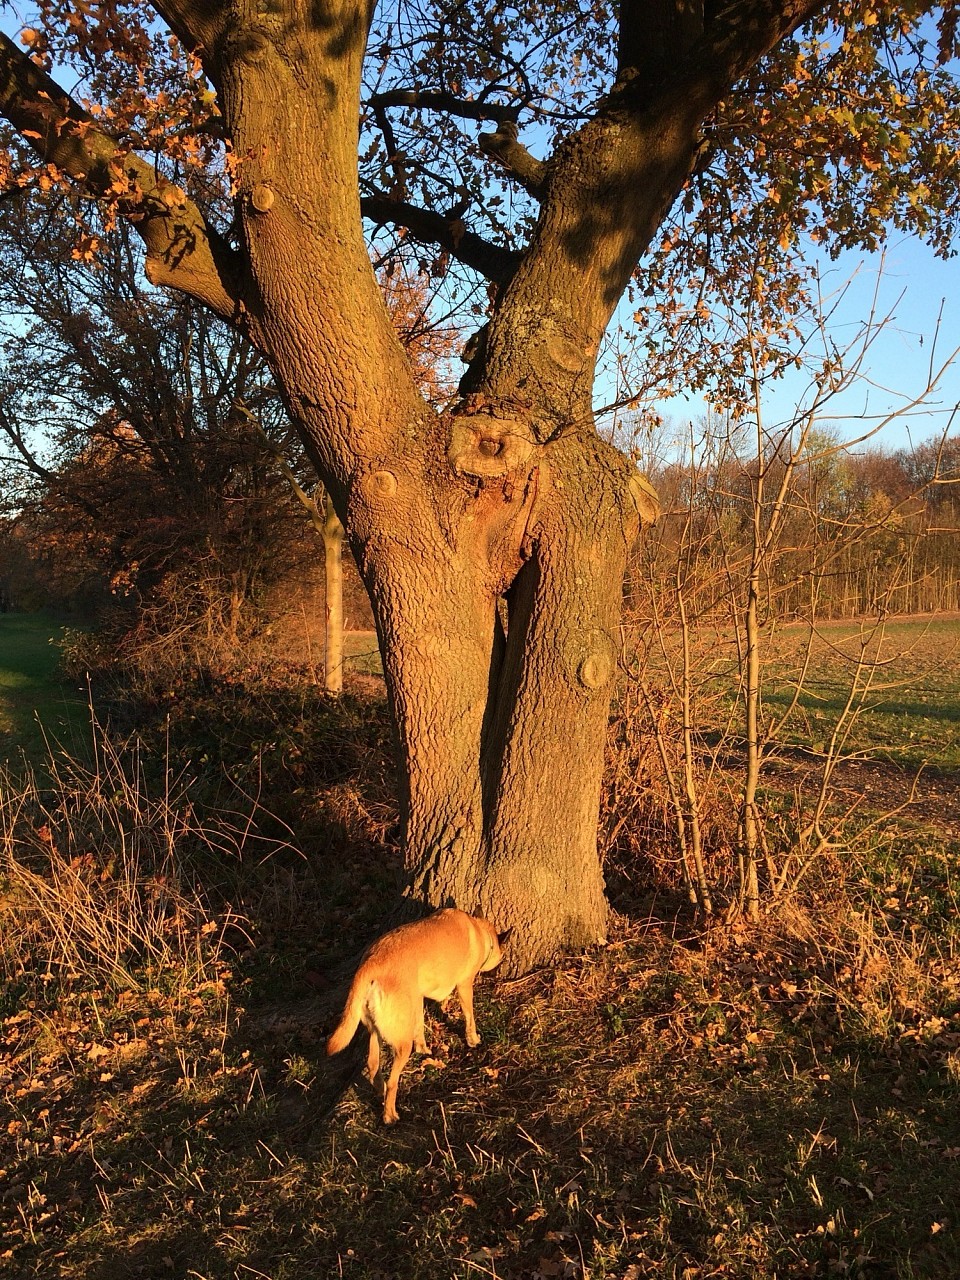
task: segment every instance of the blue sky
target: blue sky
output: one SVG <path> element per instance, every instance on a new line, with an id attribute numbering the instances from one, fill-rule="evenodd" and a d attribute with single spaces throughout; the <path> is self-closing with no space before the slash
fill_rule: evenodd
<path id="1" fill-rule="evenodd" d="M 857 383 L 832 401 L 822 423 L 833 426 L 844 440 L 858 439 L 895 410 L 900 416 L 877 432 L 870 443 L 891 451 L 924 441 L 943 431 L 960 399 L 960 356 L 946 373 L 926 404 L 906 412 L 907 403 L 922 392 L 930 377 L 931 358 L 938 369 L 960 344 L 960 257 L 942 261 L 920 240 L 896 235 L 883 255 L 845 254 L 836 262 L 824 261 L 822 280 L 826 295 L 850 284 L 830 324 L 830 334 L 841 349 L 854 339 L 874 306 L 878 319 L 890 313 L 890 319 L 870 349 Z M 808 377 L 797 373 L 769 386 L 763 400 L 768 427 L 792 419 L 808 388 Z M 679 425 L 702 416 L 706 407 L 702 398 L 678 396 L 658 405 L 661 412 Z M 960 414 L 950 430 L 960 434 Z"/>

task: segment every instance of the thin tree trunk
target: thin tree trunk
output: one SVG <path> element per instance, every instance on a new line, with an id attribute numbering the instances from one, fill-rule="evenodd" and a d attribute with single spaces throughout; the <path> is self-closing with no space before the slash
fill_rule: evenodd
<path id="1" fill-rule="evenodd" d="M 696 757 L 693 729 L 693 689 L 689 622 L 683 584 L 680 579 L 680 567 L 678 563 L 676 594 L 680 620 L 682 644 L 682 674 L 681 693 L 684 776 L 684 799 L 683 820 L 687 833 L 697 901 L 707 914 L 712 914 L 713 907 L 703 859 L 700 807 L 695 767 Z"/>
<path id="2" fill-rule="evenodd" d="M 344 635 L 343 606 L 343 546 L 345 533 L 343 525 L 335 510 L 330 496 L 326 494 L 322 530 L 324 550 L 325 582 L 325 689 L 328 694 L 338 697 L 343 687 Z"/>
<path id="3" fill-rule="evenodd" d="M 745 613 L 745 718 L 747 763 L 742 803 L 743 852 L 741 895 L 746 916 L 751 921 L 759 920 L 759 891 L 758 864 L 761 846 L 756 801 L 760 769 L 759 707 L 760 685 L 760 657 L 758 603 L 759 587 L 758 539 L 761 497 L 758 492 L 754 512 L 754 555 L 748 583 L 748 595 Z"/>

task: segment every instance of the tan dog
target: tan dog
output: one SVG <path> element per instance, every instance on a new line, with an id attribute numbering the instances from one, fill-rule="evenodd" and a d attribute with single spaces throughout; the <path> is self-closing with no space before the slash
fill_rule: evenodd
<path id="1" fill-rule="evenodd" d="M 393 1052 L 393 1063 L 384 1094 L 383 1122 L 390 1124 L 397 1120 L 396 1097 L 399 1078 L 413 1049 L 426 1053 L 423 997 L 443 1001 L 456 989 L 464 1015 L 467 1045 L 473 1047 L 479 1044 L 473 1009 L 473 984 L 478 973 L 494 969 L 502 959 L 501 946 L 508 934 L 498 935 L 491 922 L 448 907 L 420 921 L 404 925 L 384 935 L 367 950 L 354 977 L 341 1020 L 327 1042 L 327 1053 L 332 1056 L 348 1046 L 361 1020 L 370 1033 L 366 1075 L 375 1084 L 379 1072 L 381 1044 L 387 1044 Z"/>

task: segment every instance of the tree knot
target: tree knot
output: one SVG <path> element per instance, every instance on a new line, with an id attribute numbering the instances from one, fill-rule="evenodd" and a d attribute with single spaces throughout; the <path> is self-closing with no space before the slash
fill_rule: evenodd
<path id="1" fill-rule="evenodd" d="M 601 691 L 607 687 L 616 669 L 616 650 L 613 642 L 608 634 L 602 630 L 597 629 L 584 636 L 585 643 L 576 665 L 576 676 L 580 685 L 590 693 Z"/>
<path id="2" fill-rule="evenodd" d="M 256 213 L 265 213 L 271 209 L 275 200 L 274 190 L 267 183 L 258 183 L 253 186 L 249 194 L 250 205 Z"/>
<path id="3" fill-rule="evenodd" d="M 452 421 L 450 441 L 448 449 L 448 462 L 456 475 L 482 481 L 502 479 L 526 469 L 532 461 L 537 445 L 529 425 L 520 419 L 498 417 L 488 414 L 454 416 Z"/>

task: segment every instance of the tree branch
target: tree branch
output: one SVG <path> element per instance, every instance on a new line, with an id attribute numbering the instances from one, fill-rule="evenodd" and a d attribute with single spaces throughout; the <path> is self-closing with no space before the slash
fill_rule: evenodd
<path id="1" fill-rule="evenodd" d="M 0 111 L 42 160 L 73 180 L 87 194 L 96 198 L 113 197 L 147 247 L 146 272 L 151 282 L 191 294 L 228 321 L 237 321 L 241 298 L 239 259 L 222 237 L 207 224 L 199 208 L 149 164 L 97 127 L 95 120 L 5 35 L 0 34 Z"/>
<path id="2" fill-rule="evenodd" d="M 518 139 L 518 126 L 513 120 L 500 121 L 496 132 L 480 134 L 477 144 L 485 154 L 499 161 L 518 182 L 531 194 L 538 198 L 542 198 L 548 177 L 548 165 L 534 157 Z"/>
<path id="3" fill-rule="evenodd" d="M 446 91 L 397 90 L 376 94 L 367 101 L 372 109 L 391 107 L 413 107 L 436 111 L 475 120 L 495 120 L 498 124 L 515 120 L 520 108 L 519 104 L 512 106 L 478 100 L 466 100 Z"/>
<path id="4" fill-rule="evenodd" d="M 386 149 L 386 162 L 393 170 L 395 178 L 393 189 L 398 199 L 405 199 L 407 195 L 407 185 L 404 161 L 399 149 L 394 131 L 385 107 L 376 104 L 373 109 L 377 124 L 381 131 Z"/>
<path id="5" fill-rule="evenodd" d="M 49 491 L 68 497 L 79 505 L 92 518 L 99 519 L 102 514 L 102 507 L 89 501 L 73 486 L 65 482 L 62 476 L 56 471 L 44 466 L 24 440 L 23 435 L 13 416 L 8 412 L 5 405 L 0 405 L 0 430 L 7 438 L 15 450 L 17 456 L 0 458 L 4 462 L 22 467 L 46 485 Z"/>
<path id="6" fill-rule="evenodd" d="M 703 6 L 707 15 L 698 27 L 697 4 L 683 0 L 657 0 L 656 8 L 660 13 L 659 41 L 664 48 L 663 56 L 651 59 L 639 53 L 645 30 L 648 7 L 644 0 L 629 0 L 629 9 L 625 11 L 620 46 L 622 62 L 617 86 L 631 98 L 644 102 L 690 96 L 706 112 L 774 46 L 826 6 L 826 0 L 733 0 L 728 4 Z M 676 10 L 672 18 L 667 17 L 664 10 Z"/>
<path id="7" fill-rule="evenodd" d="M 691 0 L 625 0 L 624 19 L 628 29 L 620 44 L 621 68 L 617 82 L 581 129 L 565 138 L 549 161 L 549 180 L 543 184 L 539 218 L 528 246 L 507 287 L 498 296 L 482 354 L 471 368 L 471 382 L 490 403 L 538 405 L 538 438 L 546 439 L 567 424 L 592 424 L 590 397 L 596 352 L 613 310 L 650 239 L 698 161 L 704 120 L 734 84 L 777 42 L 824 6 L 825 0 L 736 0 L 707 7 L 705 28 L 697 34 L 704 15 Z M 643 51 L 644 18 L 654 12 L 660 46 L 649 59 Z"/>
<path id="8" fill-rule="evenodd" d="M 664 68 L 674 66 L 703 32 L 704 16 L 704 0 L 622 0 L 618 41 L 618 80 L 632 74 L 646 78 L 663 77 Z"/>
<path id="9" fill-rule="evenodd" d="M 486 278 L 502 285 L 511 277 L 519 260 L 520 254 L 491 244 L 467 229 L 461 218 L 447 216 L 415 206 L 407 202 L 394 200 L 381 193 L 374 193 L 361 198 L 361 213 L 374 222 L 406 227 L 417 239 L 438 245 L 460 261 L 481 273 Z"/>
<path id="10" fill-rule="evenodd" d="M 223 28 L 229 7 L 220 0 L 203 0 L 196 2 L 177 0 L 151 0 L 152 6 L 186 49 L 206 51 L 208 55 L 212 52 L 217 39 Z"/>

